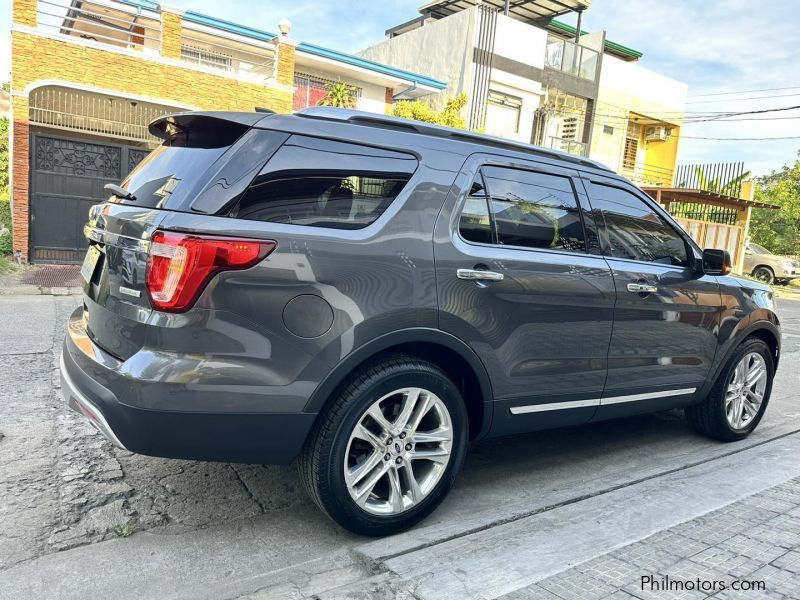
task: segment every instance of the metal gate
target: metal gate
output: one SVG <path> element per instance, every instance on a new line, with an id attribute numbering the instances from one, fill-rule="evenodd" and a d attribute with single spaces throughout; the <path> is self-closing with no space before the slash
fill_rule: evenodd
<path id="1" fill-rule="evenodd" d="M 31 134 L 30 227 L 31 262 L 64 263 L 81 262 L 87 244 L 83 234 L 89 208 L 94 204 L 104 201 L 109 196 L 102 188 L 107 183 L 118 183 L 150 152 L 147 147 L 62 138 Z"/>

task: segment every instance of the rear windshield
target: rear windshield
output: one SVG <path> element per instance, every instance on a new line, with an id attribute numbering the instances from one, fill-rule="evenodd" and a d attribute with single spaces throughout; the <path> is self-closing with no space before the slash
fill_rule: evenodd
<path id="1" fill-rule="evenodd" d="M 183 147 L 163 145 L 153 150 L 127 177 L 122 186 L 133 195 L 135 199 L 126 201 L 143 207 L 162 208 L 169 202 L 176 203 L 190 191 L 198 181 L 198 176 L 203 173 L 224 154 L 228 146 L 209 148 Z"/>
<path id="2" fill-rule="evenodd" d="M 204 183 L 201 176 L 249 129 L 246 125 L 200 115 L 179 121 L 170 119 L 161 127 L 170 138 L 150 153 L 128 176 L 121 185 L 135 198 L 124 201 L 144 207 L 165 208 L 169 204 L 175 207 L 192 192 L 196 193 Z"/>

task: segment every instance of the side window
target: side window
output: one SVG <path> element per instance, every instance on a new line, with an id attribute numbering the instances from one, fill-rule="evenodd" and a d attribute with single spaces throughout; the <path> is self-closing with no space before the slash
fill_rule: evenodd
<path id="1" fill-rule="evenodd" d="M 614 257 L 679 266 L 688 266 L 688 257 L 685 241 L 672 226 L 644 201 L 631 192 L 616 187 L 592 183 L 590 185 L 592 208 L 601 212 L 604 218 L 607 235 L 611 248 L 611 253 Z"/>
<path id="2" fill-rule="evenodd" d="M 462 237 L 468 241 L 490 244 L 493 240 L 486 191 L 483 184 L 481 173 L 479 171 L 473 182 L 460 217 L 459 230 Z"/>
<path id="3" fill-rule="evenodd" d="M 516 169 L 490 166 L 483 169 L 490 199 L 490 203 L 498 244 L 527 247 L 579 251 L 586 251 L 584 231 L 576 198 L 570 179 L 566 177 Z"/>
<path id="4" fill-rule="evenodd" d="M 339 229 L 360 229 L 370 224 L 382 214 L 402 190 L 419 164 L 413 155 L 359 145 L 294 135 L 275 154 L 229 214 L 235 218 Z"/>

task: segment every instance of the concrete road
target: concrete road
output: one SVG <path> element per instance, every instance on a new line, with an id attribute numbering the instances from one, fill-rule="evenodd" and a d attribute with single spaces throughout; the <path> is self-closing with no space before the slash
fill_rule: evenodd
<path id="1" fill-rule="evenodd" d="M 75 297 L 0 297 L 0 508 L 0 598 L 45 597 L 68 598 L 267 598 L 409 596 L 424 598 L 499 597 L 600 554 L 800 475 L 800 397 L 800 301 L 780 300 L 779 311 L 784 327 L 784 353 L 769 409 L 757 432 L 741 443 L 720 444 L 692 434 L 679 413 L 652 415 L 596 425 L 484 442 L 473 448 L 459 483 L 439 510 L 418 528 L 391 538 L 371 540 L 350 535 L 326 520 L 307 500 L 292 467 L 263 467 L 165 460 L 138 456 L 114 449 L 78 417 L 64 410 L 58 388 L 57 361 L 65 318 L 80 299 Z"/>

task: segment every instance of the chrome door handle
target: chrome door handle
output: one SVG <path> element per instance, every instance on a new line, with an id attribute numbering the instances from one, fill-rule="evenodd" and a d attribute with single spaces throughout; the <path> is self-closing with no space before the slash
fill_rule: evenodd
<path id="1" fill-rule="evenodd" d="M 504 274 L 496 272 L 473 269 L 457 269 L 457 277 L 464 280 L 483 281 L 502 281 L 504 278 Z"/>
<path id="2" fill-rule="evenodd" d="M 656 293 L 658 290 L 657 286 L 652 285 L 648 284 L 638 283 L 627 283 L 627 291 L 634 293 Z"/>

